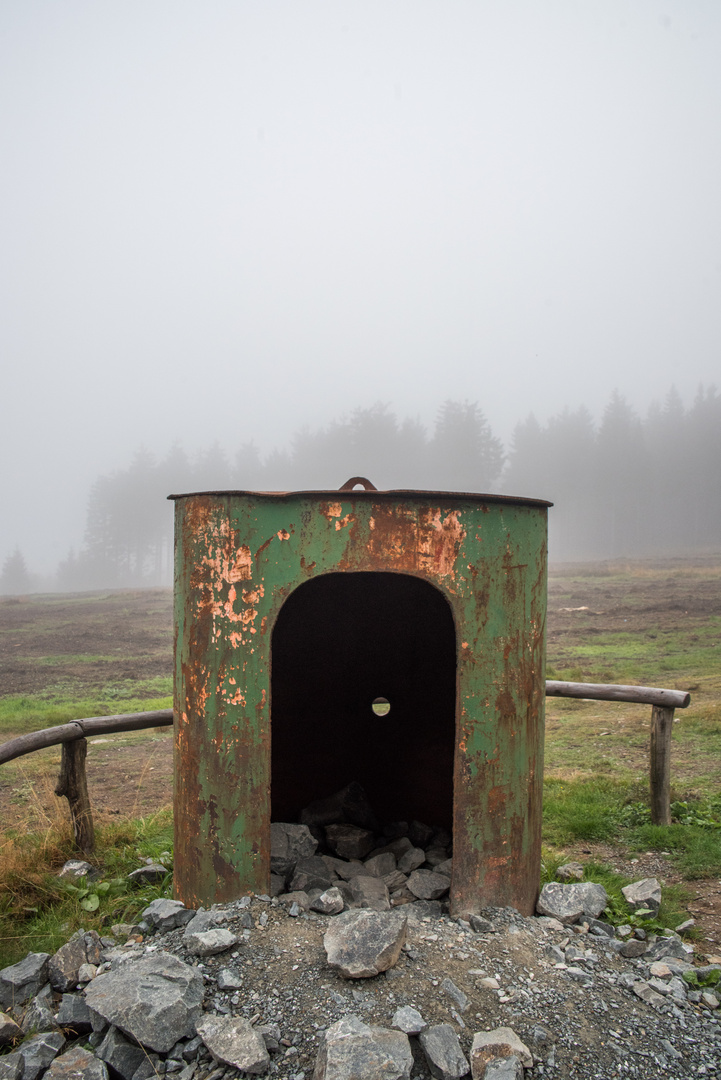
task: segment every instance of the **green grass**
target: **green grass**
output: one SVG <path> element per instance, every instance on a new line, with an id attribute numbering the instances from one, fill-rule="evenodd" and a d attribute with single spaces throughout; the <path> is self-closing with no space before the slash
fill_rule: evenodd
<path id="1" fill-rule="evenodd" d="M 18 961 L 30 951 L 54 952 L 80 927 L 106 933 L 113 924 L 135 921 L 145 906 L 160 895 L 171 896 L 170 874 L 161 886 L 135 886 L 127 881 L 127 874 L 138 867 L 147 856 L 157 860 L 165 853 L 163 863 L 170 868 L 173 837 L 172 810 L 166 810 L 147 818 L 121 822 L 96 828 L 97 851 L 91 862 L 101 870 L 100 877 L 88 884 L 89 894 L 99 896 L 96 910 L 87 910 L 88 896 L 79 895 L 76 888 L 81 882 L 64 883 L 56 874 L 66 859 L 77 858 L 69 829 L 50 830 L 45 833 L 18 834 L 6 833 L 3 838 L 0 874 L 0 968 Z"/>
<path id="2" fill-rule="evenodd" d="M 12 695 L 0 698 L 0 735 L 7 738 L 78 719 L 115 714 L 168 709 L 172 707 L 172 678 L 159 676 L 144 680 L 127 680 L 111 683 L 94 693 L 79 693 L 68 687 L 53 688 L 36 694 Z"/>
<path id="3" fill-rule="evenodd" d="M 721 799 L 676 801 L 672 805 L 673 824 L 667 827 L 651 825 L 646 786 L 636 781 L 621 781 L 605 778 L 566 780 L 550 778 L 544 784 L 543 840 L 547 844 L 558 848 L 580 841 L 602 841 L 620 843 L 635 851 L 669 852 L 672 860 L 688 880 L 721 874 Z"/>

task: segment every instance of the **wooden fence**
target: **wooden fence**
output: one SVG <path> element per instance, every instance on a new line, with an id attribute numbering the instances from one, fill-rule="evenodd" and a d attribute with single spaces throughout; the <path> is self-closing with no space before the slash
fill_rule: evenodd
<path id="1" fill-rule="evenodd" d="M 167 726 L 173 724 L 173 710 L 156 711 L 88 718 L 26 734 L 0 745 L 0 764 L 49 746 L 62 744 L 61 763 L 55 794 L 67 798 L 77 847 L 86 855 L 94 851 L 94 829 L 85 768 L 88 736 Z M 651 705 L 650 772 L 651 816 L 653 824 L 670 825 L 670 765 L 672 725 L 676 708 L 686 708 L 690 702 L 690 694 L 669 689 L 609 684 L 594 684 L 546 681 L 546 696 L 616 701 Z"/>

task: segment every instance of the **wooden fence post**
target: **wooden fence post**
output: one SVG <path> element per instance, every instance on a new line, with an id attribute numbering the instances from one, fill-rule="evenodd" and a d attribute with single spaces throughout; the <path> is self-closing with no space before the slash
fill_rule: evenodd
<path id="1" fill-rule="evenodd" d="M 652 710 L 650 746 L 650 774 L 651 820 L 654 825 L 671 825 L 670 800 L 670 773 L 671 739 L 674 714 L 674 708 L 653 705 Z"/>
<path id="2" fill-rule="evenodd" d="M 85 764 L 87 749 L 87 739 L 82 738 L 66 742 L 62 743 L 61 767 L 55 791 L 56 796 L 65 796 L 68 801 L 75 840 L 80 851 L 86 855 L 93 854 L 95 847 L 94 827 L 88 791 Z"/>

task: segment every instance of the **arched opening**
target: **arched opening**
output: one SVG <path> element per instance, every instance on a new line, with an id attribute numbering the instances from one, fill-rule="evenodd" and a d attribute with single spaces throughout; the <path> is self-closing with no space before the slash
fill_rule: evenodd
<path id="1" fill-rule="evenodd" d="M 297 587 L 282 607 L 273 630 L 271 649 L 271 739 L 272 743 L 271 820 L 294 821 L 304 807 L 356 780 L 363 786 L 381 823 L 415 819 L 451 830 L 453 810 L 453 765 L 455 738 L 456 640 L 451 608 L 440 591 L 423 580 L 405 574 L 366 572 L 324 574 Z"/>

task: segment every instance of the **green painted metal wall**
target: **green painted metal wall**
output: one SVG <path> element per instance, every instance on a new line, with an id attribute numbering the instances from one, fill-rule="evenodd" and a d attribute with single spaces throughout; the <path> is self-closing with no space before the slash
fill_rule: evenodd
<path id="1" fill-rule="evenodd" d="M 266 892 L 269 888 L 271 702 L 270 697 L 271 634 L 282 603 L 298 585 L 320 574 L 342 571 L 387 571 L 419 576 L 443 592 L 452 609 L 457 638 L 457 687 L 454 792 L 452 909 L 468 913 L 489 905 L 512 905 L 527 914 L 533 910 L 539 881 L 544 719 L 547 503 L 449 493 L 345 491 L 289 494 L 211 493 L 176 497 L 175 635 L 175 872 L 177 897 L 192 906 L 228 900 L 249 891 Z"/>

